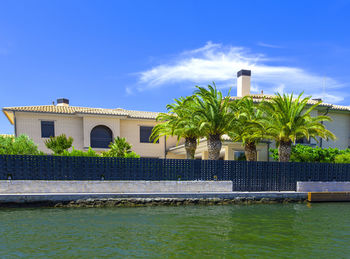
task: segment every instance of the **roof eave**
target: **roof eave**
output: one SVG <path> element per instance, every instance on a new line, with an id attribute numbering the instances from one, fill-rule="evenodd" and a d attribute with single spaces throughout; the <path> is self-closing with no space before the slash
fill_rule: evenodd
<path id="1" fill-rule="evenodd" d="M 14 125 L 14 113 L 15 112 L 11 111 L 12 112 L 12 116 L 8 113 L 11 112 L 5 109 L 2 110 L 5 115 L 11 124 Z"/>

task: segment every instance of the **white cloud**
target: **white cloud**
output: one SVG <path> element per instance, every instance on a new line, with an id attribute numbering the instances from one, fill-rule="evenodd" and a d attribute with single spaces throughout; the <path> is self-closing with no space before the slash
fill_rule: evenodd
<path id="1" fill-rule="evenodd" d="M 131 87 L 126 87 L 125 89 L 126 95 L 132 95 L 134 93 Z"/>
<path id="2" fill-rule="evenodd" d="M 274 92 L 282 94 L 285 92 L 285 86 L 286 85 L 282 84 L 280 85 L 274 89 Z"/>
<path id="3" fill-rule="evenodd" d="M 290 92 L 299 93 L 304 91 L 306 94 L 316 96 L 322 92 L 324 80 L 322 76 L 309 72 L 304 69 L 296 67 L 280 66 L 271 64 L 275 60 L 259 53 L 254 53 L 246 48 L 234 46 L 225 46 L 216 43 L 208 42 L 206 45 L 200 48 L 180 53 L 176 59 L 171 60 L 164 64 L 156 66 L 148 70 L 139 73 L 139 90 L 149 89 L 177 84 L 205 85 L 214 81 L 219 87 L 236 85 L 236 72 L 242 69 L 248 69 L 252 71 L 252 91 L 259 92 L 262 90 L 266 93 L 272 94 L 276 92 Z M 327 91 L 322 96 L 326 102 L 339 102 L 343 100 L 345 96 L 339 91 L 344 85 L 331 78 L 327 78 Z"/>

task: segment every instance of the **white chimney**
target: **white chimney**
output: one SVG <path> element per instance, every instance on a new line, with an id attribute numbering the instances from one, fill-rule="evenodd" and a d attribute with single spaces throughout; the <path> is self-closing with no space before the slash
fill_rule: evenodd
<path id="1" fill-rule="evenodd" d="M 243 97 L 247 95 L 250 95 L 251 77 L 251 71 L 249 70 L 240 70 L 237 74 L 237 97 Z"/>
<path id="2" fill-rule="evenodd" d="M 69 106 L 69 100 L 65 98 L 59 98 L 61 99 L 57 99 L 57 106 Z"/>

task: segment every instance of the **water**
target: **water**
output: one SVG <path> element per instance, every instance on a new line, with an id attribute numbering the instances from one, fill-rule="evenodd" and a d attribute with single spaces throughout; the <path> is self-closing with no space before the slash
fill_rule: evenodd
<path id="1" fill-rule="evenodd" d="M 331 203 L 327 204 L 298 204 L 206 206 L 160 207 L 125 208 L 98 208 L 76 209 L 37 208 L 31 209 L 0 209 L 0 258 L 16 258 L 20 257 L 39 258 L 97 258 L 104 257 L 125 258 L 129 257 L 144 258 L 186 258 L 190 257 L 203 258 L 255 258 L 350 258 L 350 203 Z"/>

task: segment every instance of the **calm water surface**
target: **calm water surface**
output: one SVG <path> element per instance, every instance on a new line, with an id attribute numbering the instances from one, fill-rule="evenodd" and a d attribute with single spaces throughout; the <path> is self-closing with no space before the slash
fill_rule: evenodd
<path id="1" fill-rule="evenodd" d="M 21 257 L 40 258 L 86 258 L 115 257 L 123 258 L 132 257 L 145 258 L 186 258 L 190 257 L 203 258 L 257 258 L 350 258 L 350 203 L 331 203 L 327 204 L 313 204 L 309 206 L 301 204 L 205 206 L 161 207 L 127 208 L 51 209 L 0 209 L 0 258 L 17 258 Z"/>

